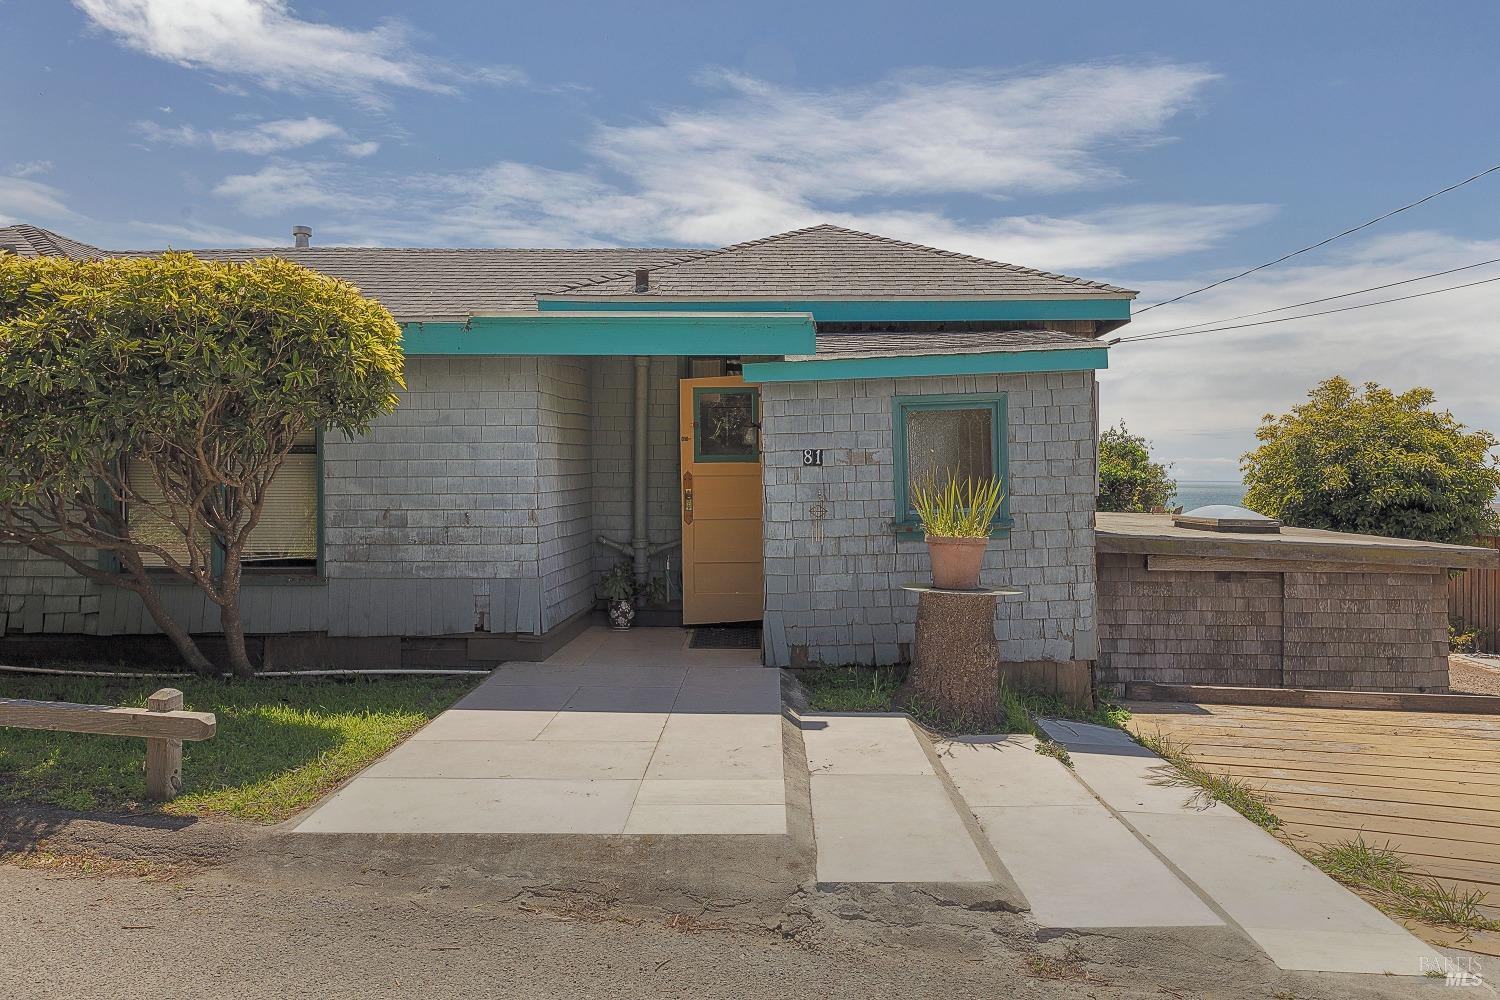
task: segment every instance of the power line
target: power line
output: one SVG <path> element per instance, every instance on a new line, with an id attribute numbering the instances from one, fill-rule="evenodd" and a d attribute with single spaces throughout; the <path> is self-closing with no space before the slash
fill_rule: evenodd
<path id="1" fill-rule="evenodd" d="M 1191 336 L 1199 334 L 1241 329 L 1310 318 L 1361 309 L 1439 294 L 1499 281 L 1500 275 L 1462 284 L 1388 299 L 1299 315 L 1235 325 L 1170 333 L 1165 332 L 1118 339 L 1109 343 L 1139 342 L 1158 339 L 1168 339 Z"/>
<path id="2" fill-rule="evenodd" d="M 1275 259 L 1163 301 L 1136 310 L 1132 315 L 1136 316 L 1153 309 L 1176 302 L 1280 263 L 1303 253 L 1323 247 L 1343 237 L 1354 233 L 1465 186 L 1492 173 L 1500 170 L 1500 164 L 1496 164 L 1465 179 L 1354 227 L 1345 230 L 1320 242 L 1293 251 Z"/>
<path id="3" fill-rule="evenodd" d="M 1232 322 L 1236 320 L 1274 313 L 1373 292 L 1500 263 L 1500 257 L 1490 260 L 1347 292 L 1269 309 L 1262 310 L 1135 335 L 1120 338 L 1115 342 L 1125 342 L 1159 336 L 1180 331 Z"/>

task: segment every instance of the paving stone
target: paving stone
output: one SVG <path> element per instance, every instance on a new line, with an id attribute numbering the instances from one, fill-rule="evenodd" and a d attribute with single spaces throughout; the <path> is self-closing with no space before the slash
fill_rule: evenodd
<path id="1" fill-rule="evenodd" d="M 1219 925 L 1222 921 L 1124 826 L 1096 801 L 1083 805 L 994 807 L 973 809 L 987 837 L 1030 903 L 1034 919 L 1046 927 L 1134 927 Z"/>
<path id="2" fill-rule="evenodd" d="M 655 749 L 655 741 L 631 742 L 448 741 L 409 741 L 363 772 L 362 778 L 390 777 L 409 778 L 513 778 L 570 780 L 585 779 L 641 779 Z"/>
<path id="3" fill-rule="evenodd" d="M 668 712 L 578 711 L 569 709 L 558 713 L 538 735 L 535 739 L 540 742 L 566 741 L 605 742 L 649 742 L 654 744 L 661 736 L 668 717 Z"/>
<path id="4" fill-rule="evenodd" d="M 993 878 L 939 779 L 934 774 L 811 774 L 811 799 L 817 851 L 817 877 L 819 882 L 990 882 Z"/>
<path id="5" fill-rule="evenodd" d="M 814 774 L 876 774 L 933 775 L 934 771 L 906 716 L 899 714 L 880 715 L 876 714 L 844 715 L 819 714 L 802 716 L 801 726 L 810 772 Z"/>
<path id="6" fill-rule="evenodd" d="M 970 808 L 1068 805 L 1089 806 L 1097 803 L 1089 791 L 1072 776 L 1061 762 L 1035 752 L 1036 738 L 1028 736 L 978 736 L 937 742 L 936 749 L 941 764 Z"/>
<path id="7" fill-rule="evenodd" d="M 446 779 L 362 777 L 341 790 L 298 826 L 299 833 L 534 833 L 621 834 L 631 809 L 639 782 L 620 780 Z"/>
<path id="8" fill-rule="evenodd" d="M 546 728 L 556 715 L 556 711 L 518 711 L 450 709 L 440 715 L 411 738 L 413 742 L 436 740 L 441 741 L 469 740 L 474 741 L 499 740 L 503 741 L 532 740 Z"/>
<path id="9" fill-rule="evenodd" d="M 786 800 L 783 781 L 771 779 L 660 779 L 648 778 L 643 781 L 637 799 L 637 803 L 673 803 L 735 805 L 764 804 L 781 804 Z"/>
<path id="10" fill-rule="evenodd" d="M 734 804 L 637 801 L 628 818 L 624 832 L 630 834 L 688 835 L 693 834 L 734 835 L 786 835 L 785 810 L 783 804 Z"/>
<path id="11" fill-rule="evenodd" d="M 1438 953 L 1237 813 L 1185 814 L 1138 812 L 1125 817 L 1166 858 L 1204 891 L 1283 969 L 1420 976 L 1424 959 L 1435 963 Z"/>
<path id="12" fill-rule="evenodd" d="M 560 682 L 555 679 L 549 683 L 493 684 L 487 681 L 467 694 L 452 707 L 458 710 L 492 710 L 557 711 L 564 707 L 579 687 L 576 682 Z"/>

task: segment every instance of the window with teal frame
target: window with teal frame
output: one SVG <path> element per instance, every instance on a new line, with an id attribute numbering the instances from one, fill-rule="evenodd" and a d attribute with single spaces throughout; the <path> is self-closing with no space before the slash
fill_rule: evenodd
<path id="1" fill-rule="evenodd" d="M 1005 536 L 1011 526 L 1007 446 L 1006 398 L 1004 393 L 896 397 L 893 402 L 893 441 L 896 512 L 895 530 L 900 533 L 921 533 L 920 521 L 911 503 L 910 484 L 914 478 L 931 475 L 941 482 L 952 472 L 960 479 L 999 476 L 1007 495 L 990 529 L 992 537 Z"/>

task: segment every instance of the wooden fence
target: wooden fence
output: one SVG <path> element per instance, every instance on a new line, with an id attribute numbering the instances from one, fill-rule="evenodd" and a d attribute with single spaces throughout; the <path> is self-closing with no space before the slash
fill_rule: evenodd
<path id="1" fill-rule="evenodd" d="M 1500 569 L 1468 569 L 1450 577 L 1448 588 L 1448 612 L 1450 618 L 1462 623 L 1464 629 L 1480 629 L 1479 650 L 1500 654 Z M 1489 536 L 1476 543 L 1500 550 L 1500 536 Z"/>
<path id="2" fill-rule="evenodd" d="M 148 697 L 146 709 L 0 698 L 0 726 L 52 731 L 144 738 L 146 751 L 145 770 L 147 799 L 165 801 L 175 797 L 181 788 L 182 742 L 211 739 L 217 730 L 215 714 L 183 711 L 183 693 L 177 689 L 163 688 Z"/>

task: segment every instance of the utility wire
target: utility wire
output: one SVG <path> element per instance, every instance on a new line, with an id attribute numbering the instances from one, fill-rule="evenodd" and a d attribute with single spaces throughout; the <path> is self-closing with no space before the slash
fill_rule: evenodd
<path id="1" fill-rule="evenodd" d="M 1490 174 L 1500 170 L 1500 164 L 1496 164 L 1454 184 L 1360 224 L 1319 242 L 1296 250 L 1270 261 L 1171 298 L 1136 310 L 1133 316 L 1176 302 L 1280 263 L 1303 253 L 1320 248 L 1342 238 L 1465 186 Z"/>
<path id="2" fill-rule="evenodd" d="M 1129 338 L 1120 338 L 1110 342 L 1110 346 L 1128 341 L 1134 342 L 1192 336 L 1197 334 L 1227 331 L 1298 320 L 1361 309 L 1434 295 L 1499 281 L 1499 276 L 1453 286 L 1365 303 L 1288 317 L 1198 330 L 1186 330 L 1182 332 L 1147 334 Z"/>
<path id="3" fill-rule="evenodd" d="M 1500 263 L 1500 257 L 1490 260 L 1347 292 L 1288 305 L 1161 330 L 1119 338 L 1117 342 L 1125 342 L 1159 336 L 1200 327 L 1211 326 L 1288 310 L 1378 291 Z"/>

